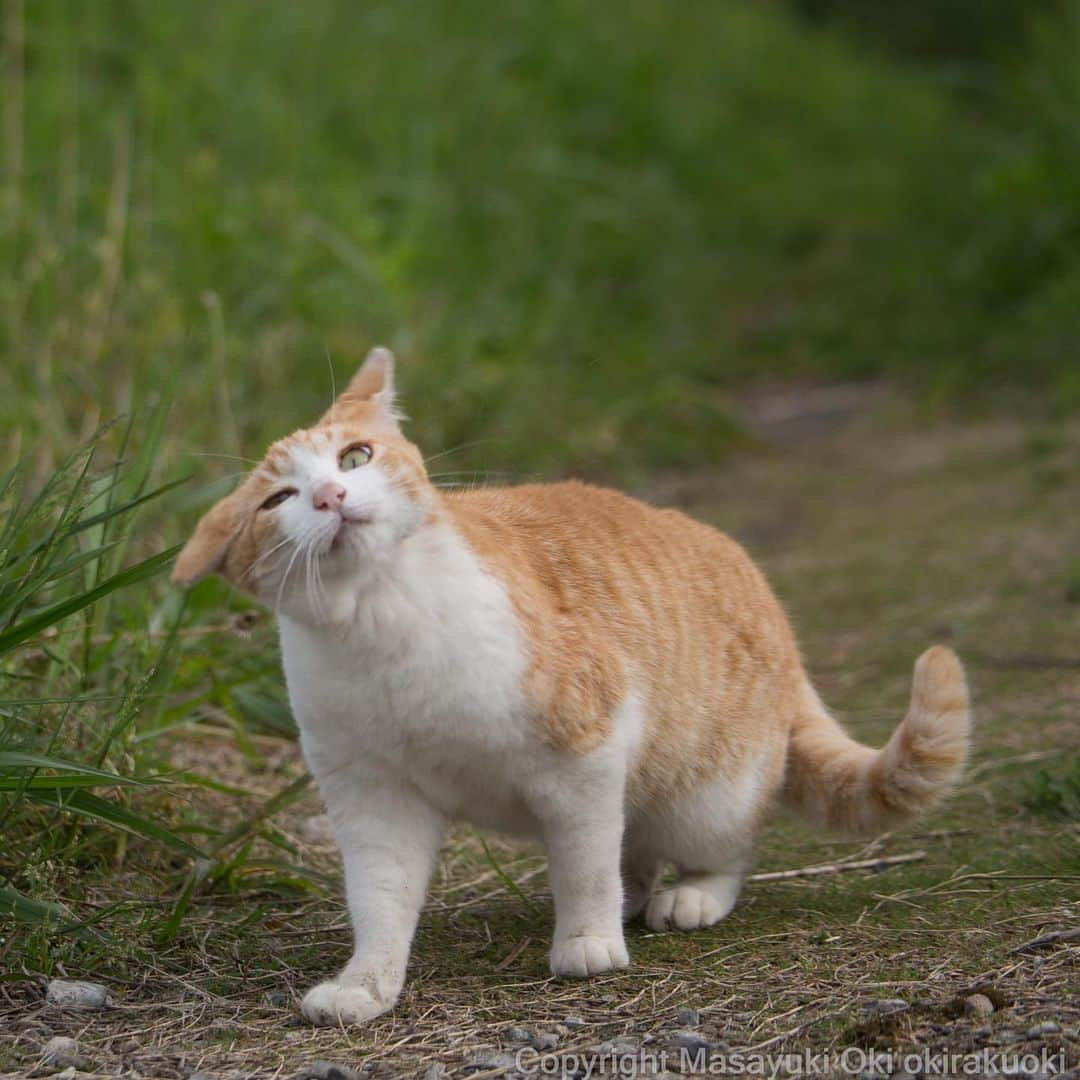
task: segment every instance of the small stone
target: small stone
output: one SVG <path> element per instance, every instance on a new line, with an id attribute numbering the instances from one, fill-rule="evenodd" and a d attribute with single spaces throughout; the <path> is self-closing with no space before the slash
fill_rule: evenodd
<path id="1" fill-rule="evenodd" d="M 580 1028 L 586 1026 L 586 1022 L 582 1017 L 572 1015 L 567 1017 L 563 1020 L 563 1024 L 568 1028 Z"/>
<path id="2" fill-rule="evenodd" d="M 701 1020 L 700 1011 L 687 1007 L 682 1007 L 677 1010 L 676 1017 L 677 1023 L 684 1027 L 691 1028 L 700 1026 Z"/>
<path id="3" fill-rule="evenodd" d="M 46 1002 L 59 1007 L 92 1010 L 103 1009 L 107 1003 L 107 990 L 103 985 L 84 981 L 70 981 L 54 979 L 49 982 L 46 992 Z"/>
<path id="4" fill-rule="evenodd" d="M 505 1034 L 506 1038 L 509 1042 L 520 1044 L 531 1044 L 534 1037 L 533 1031 L 522 1027 L 514 1026 L 507 1029 Z"/>
<path id="5" fill-rule="evenodd" d="M 1060 1033 L 1060 1025 L 1053 1021 L 1044 1021 L 1029 1028 L 1027 1032 L 1027 1038 L 1039 1038 L 1048 1035 Z"/>
<path id="6" fill-rule="evenodd" d="M 612 1039 L 592 1046 L 588 1048 L 590 1054 L 597 1058 L 621 1057 L 636 1056 L 641 1050 L 641 1040 L 630 1036 L 619 1036 Z"/>
<path id="7" fill-rule="evenodd" d="M 555 1050 L 558 1046 L 560 1040 L 557 1034 L 550 1032 L 541 1032 L 533 1036 L 532 1045 L 535 1050 L 542 1052 L 547 1052 Z"/>
<path id="8" fill-rule="evenodd" d="M 486 1071 L 500 1069 L 510 1070 L 516 1066 L 517 1061 L 514 1055 L 497 1050 L 487 1049 L 479 1051 L 465 1064 L 464 1069 L 465 1073 Z"/>
<path id="9" fill-rule="evenodd" d="M 430 1065 L 423 1075 L 425 1080 L 443 1080 L 446 1072 L 445 1066 L 440 1063 L 436 1062 Z"/>
<path id="10" fill-rule="evenodd" d="M 707 1055 L 711 1048 L 709 1042 L 696 1032 L 690 1031 L 675 1032 L 668 1041 L 668 1047 L 685 1052 L 695 1056 L 704 1051 Z"/>
<path id="11" fill-rule="evenodd" d="M 41 1066 L 63 1069 L 71 1067 L 79 1068 L 85 1063 L 77 1041 L 69 1037 L 57 1036 L 50 1039 L 41 1047 Z"/>
<path id="12" fill-rule="evenodd" d="M 909 1004 L 901 999 L 870 999 L 862 1003 L 862 1010 L 865 1015 L 873 1018 L 897 1014 L 909 1010 Z"/>
<path id="13" fill-rule="evenodd" d="M 965 1015 L 979 1019 L 983 1019 L 993 1014 L 995 1010 L 993 1002 L 985 995 L 980 993 L 975 993 L 966 997 L 963 1002 L 963 1010 Z"/>
<path id="14" fill-rule="evenodd" d="M 286 1007 L 289 1003 L 289 998 L 287 993 L 279 990 L 275 990 L 266 994 L 266 1002 L 270 1007 L 277 1008 L 281 1008 Z"/>
<path id="15" fill-rule="evenodd" d="M 299 1073 L 296 1080 L 361 1080 L 359 1073 L 351 1068 L 323 1060 L 317 1060 Z"/>

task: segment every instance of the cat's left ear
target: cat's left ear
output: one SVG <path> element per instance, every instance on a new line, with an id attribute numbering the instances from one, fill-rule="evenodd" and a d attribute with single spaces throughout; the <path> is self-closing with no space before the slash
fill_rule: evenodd
<path id="1" fill-rule="evenodd" d="M 177 557 L 171 577 L 173 583 L 188 586 L 193 585 L 222 568 L 229 549 L 239 530 L 239 520 L 234 493 L 219 501 L 200 520 L 194 533 Z"/>
<path id="2" fill-rule="evenodd" d="M 390 350 L 384 347 L 376 347 L 370 351 L 362 365 L 354 375 L 346 388 L 336 399 L 331 409 L 323 418 L 324 422 L 348 418 L 350 414 L 361 410 L 369 415 L 373 413 L 380 418 L 391 423 L 396 427 L 402 416 L 396 409 L 394 379 L 395 359 Z"/>

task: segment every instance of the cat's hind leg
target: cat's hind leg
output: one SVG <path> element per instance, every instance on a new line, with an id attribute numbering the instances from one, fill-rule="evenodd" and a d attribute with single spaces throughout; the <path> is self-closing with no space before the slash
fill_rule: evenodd
<path id="1" fill-rule="evenodd" d="M 735 777 L 715 777 L 646 815 L 638 826 L 638 848 L 648 847 L 681 872 L 678 883 L 655 890 L 644 908 L 645 924 L 654 931 L 674 930 L 689 931 L 713 925 L 732 911 L 749 867 L 755 837 L 763 813 L 782 775 L 782 755 L 768 753 L 742 767 Z"/>
<path id="2" fill-rule="evenodd" d="M 683 874 L 677 884 L 657 891 L 648 902 L 645 912 L 645 924 L 654 931 L 676 930 L 689 931 L 711 926 L 729 914 L 734 906 L 745 875 L 740 871 L 725 872 Z"/>
<path id="3" fill-rule="evenodd" d="M 706 828 L 688 829 L 685 808 L 668 808 L 655 818 L 635 821 L 628 830 L 623 853 L 622 872 L 624 896 L 623 917 L 625 922 L 643 913 L 646 925 L 653 930 L 693 930 L 711 925 L 726 916 L 733 909 L 749 860 L 740 838 L 733 838 L 722 831 Z M 682 870 L 679 882 L 674 886 L 656 889 L 665 862 L 675 862 Z"/>

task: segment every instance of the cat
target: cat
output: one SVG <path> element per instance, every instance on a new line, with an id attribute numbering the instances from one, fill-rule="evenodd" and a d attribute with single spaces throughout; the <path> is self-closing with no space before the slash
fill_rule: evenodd
<path id="1" fill-rule="evenodd" d="M 359 1024 L 392 1009 L 402 989 L 410 945 L 447 824 L 458 820 L 538 838 L 546 848 L 556 916 L 549 966 L 557 977 L 584 977 L 628 966 L 622 922 L 641 914 L 651 930 L 693 930 L 714 924 L 732 910 L 748 867 L 756 834 L 775 795 L 823 826 L 870 834 L 906 821 L 938 801 L 962 773 L 969 745 L 969 699 L 963 666 L 948 648 L 933 646 L 916 661 L 910 711 L 879 751 L 852 741 L 827 711 L 808 679 L 787 618 L 760 571 L 735 541 L 673 509 L 658 509 L 611 490 L 576 482 L 440 491 L 429 481 L 420 450 L 404 436 L 394 399 L 394 357 L 376 348 L 317 424 L 272 444 L 260 466 L 204 516 L 176 561 L 173 580 L 188 586 L 214 572 L 276 611 L 288 693 L 306 757 L 339 840 L 356 949 L 341 973 L 306 993 L 301 1012 L 316 1025 Z M 660 871 L 670 864 L 680 875 L 676 884 L 660 886 Z"/>

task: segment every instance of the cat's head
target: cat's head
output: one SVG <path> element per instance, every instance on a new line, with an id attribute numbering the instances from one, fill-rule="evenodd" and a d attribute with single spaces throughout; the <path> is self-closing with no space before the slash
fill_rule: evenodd
<path id="1" fill-rule="evenodd" d="M 274 443 L 240 486 L 206 513 L 177 559 L 172 577 L 177 584 L 192 585 L 215 571 L 239 588 L 280 611 L 304 615 L 324 615 L 337 587 L 372 574 L 432 515 L 436 498 L 419 451 L 402 433 L 394 406 L 393 357 L 387 349 L 374 349 L 349 384 L 318 423 Z"/>

